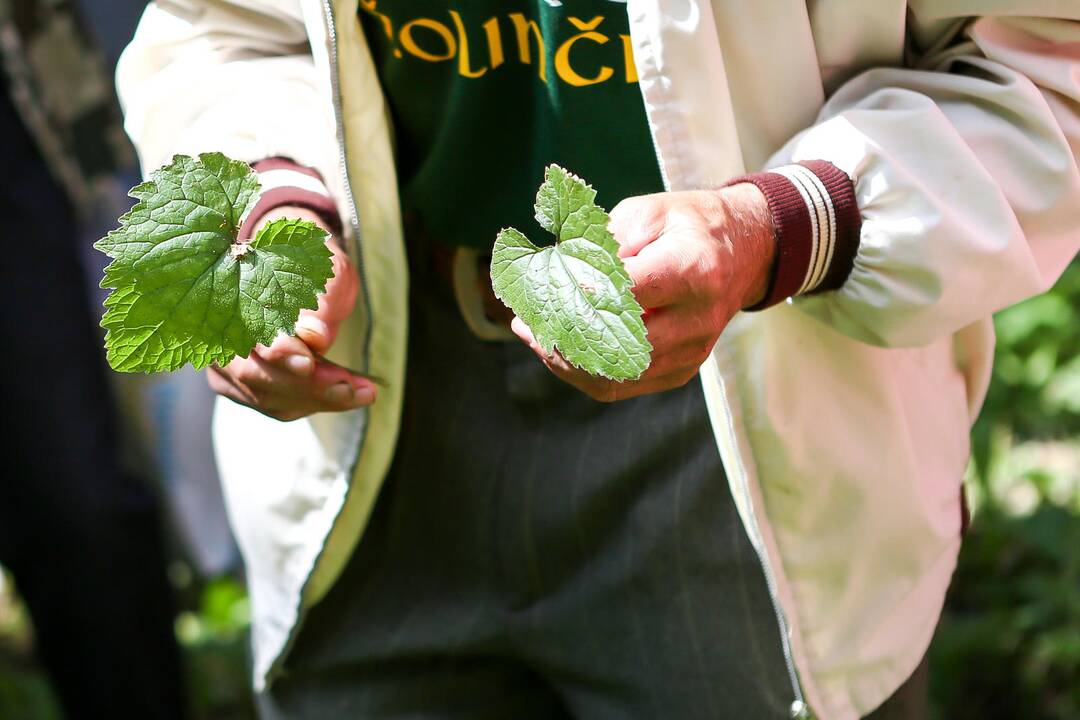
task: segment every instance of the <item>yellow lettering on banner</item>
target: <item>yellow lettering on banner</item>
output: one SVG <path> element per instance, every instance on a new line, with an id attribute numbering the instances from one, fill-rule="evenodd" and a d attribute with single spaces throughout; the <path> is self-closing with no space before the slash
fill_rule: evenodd
<path id="1" fill-rule="evenodd" d="M 542 81 L 546 81 L 545 50 L 544 40 L 538 25 L 534 20 L 526 20 L 522 13 L 509 13 L 509 17 L 515 28 L 520 62 L 524 64 L 531 64 L 531 53 L 529 39 L 530 29 L 538 45 L 538 76 Z"/>
<path id="2" fill-rule="evenodd" d="M 458 36 L 458 43 L 460 51 L 458 54 L 458 70 L 461 75 L 468 78 L 477 78 L 482 76 L 487 72 L 487 68 L 483 67 L 478 70 L 471 70 L 470 67 L 468 42 L 466 32 L 462 21 L 460 15 L 457 11 L 449 10 L 450 14 L 454 23 Z"/>
<path id="3" fill-rule="evenodd" d="M 634 59 L 631 37 L 628 35 L 619 35 L 623 45 L 624 55 L 625 77 L 626 83 L 635 83 L 639 80 Z"/>
<path id="4" fill-rule="evenodd" d="M 457 51 L 457 43 L 451 31 L 443 24 L 435 20 L 426 18 L 418 18 L 405 23 L 401 28 L 399 36 L 400 42 L 407 52 L 423 60 L 434 62 L 446 61 L 454 57 Z M 445 52 L 441 54 L 432 53 L 420 47 L 413 37 L 413 30 L 417 27 L 424 28 L 432 31 L 440 37 L 445 45 Z"/>
<path id="5" fill-rule="evenodd" d="M 504 57 L 498 21 L 497 17 L 493 16 L 482 25 L 486 35 L 489 52 L 490 65 L 493 70 L 504 63 Z"/>
<path id="6" fill-rule="evenodd" d="M 595 31 L 604 18 L 598 15 L 587 23 L 575 17 L 568 17 L 569 22 L 582 32 L 566 40 L 556 51 L 554 62 L 557 73 L 560 79 L 572 86 L 581 87 L 601 83 L 607 80 L 614 74 L 614 70 L 608 66 L 602 66 L 597 74 L 590 78 L 582 76 L 572 69 L 569 60 L 569 54 L 574 44 L 581 40 L 588 40 L 601 44 L 607 44 L 609 38 Z"/>
<path id="7" fill-rule="evenodd" d="M 390 18 L 377 10 L 377 0 L 359 0 L 359 5 L 361 9 L 379 20 L 388 39 L 393 44 L 394 38 L 392 22 Z M 395 57 L 401 57 L 402 54 L 400 48 L 394 47 L 392 51 Z"/>

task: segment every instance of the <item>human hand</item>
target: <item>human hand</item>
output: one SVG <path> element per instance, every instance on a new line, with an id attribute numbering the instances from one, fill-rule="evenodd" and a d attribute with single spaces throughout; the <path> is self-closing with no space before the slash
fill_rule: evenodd
<path id="1" fill-rule="evenodd" d="M 545 354 L 524 322 L 515 316 L 511 327 L 521 340 L 527 343 L 554 374 L 598 401 L 609 402 L 680 387 L 695 376 L 731 318 L 741 309 L 752 305 L 764 298 L 775 255 L 773 228 L 764 195 L 753 184 L 743 183 L 716 190 L 669 192 L 628 198 L 612 209 L 609 228 L 620 246 L 619 254 L 635 284 L 634 295 L 645 310 L 644 320 L 653 349 L 651 366 L 636 381 L 618 382 L 594 376 L 573 366 L 557 353 Z"/>
<path id="2" fill-rule="evenodd" d="M 326 242 L 331 250 L 334 276 L 328 281 L 325 294 L 318 296 L 318 310 L 302 310 L 296 326 L 296 336 L 279 335 L 270 346 L 257 345 L 246 358 L 236 358 L 225 367 L 211 366 L 207 376 L 211 388 L 217 393 L 279 420 L 292 421 L 317 412 L 345 411 L 372 404 L 377 392 L 372 381 L 320 357 L 333 345 L 340 324 L 353 310 L 359 288 L 359 277 L 346 254 L 329 235 Z M 305 208 L 282 206 L 269 212 L 259 221 L 256 230 L 269 221 L 284 217 L 310 220 L 329 232 L 324 221 L 315 213 Z"/>

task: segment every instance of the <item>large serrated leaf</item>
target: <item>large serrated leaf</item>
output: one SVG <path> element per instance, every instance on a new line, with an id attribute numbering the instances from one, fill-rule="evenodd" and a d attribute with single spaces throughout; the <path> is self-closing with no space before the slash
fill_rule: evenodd
<path id="1" fill-rule="evenodd" d="M 540 248 L 515 228 L 503 229 L 497 236 L 491 261 L 491 276 L 494 293 L 527 324 L 546 353 L 555 348 L 572 364 L 590 373 L 615 380 L 634 380 L 649 367 L 652 347 L 648 340 L 641 309 L 632 292 L 633 283 L 617 254 L 618 245 L 608 229 L 609 214 L 594 203 L 595 191 L 578 177 L 552 164 L 536 196 L 536 221 L 558 238 L 555 246 Z"/>
<path id="2" fill-rule="evenodd" d="M 325 232 L 308 221 L 281 219 L 265 225 L 250 244 L 236 241 L 241 221 L 257 197 L 260 183 L 248 165 L 210 152 L 195 159 L 180 155 L 130 192 L 139 202 L 120 219 L 121 225 L 95 246 L 112 257 L 101 286 L 115 290 L 106 301 L 102 325 L 106 330 L 107 359 L 115 370 L 148 372 L 177 369 L 188 362 L 198 370 L 212 363 L 225 364 L 237 355 L 246 356 L 257 343 L 269 344 L 279 332 L 292 333 L 301 308 L 317 308 L 317 297 L 333 274 Z"/>

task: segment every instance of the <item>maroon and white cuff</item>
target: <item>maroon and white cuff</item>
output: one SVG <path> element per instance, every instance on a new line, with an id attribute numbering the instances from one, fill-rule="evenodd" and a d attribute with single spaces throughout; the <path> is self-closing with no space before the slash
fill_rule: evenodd
<path id="1" fill-rule="evenodd" d="M 827 161 L 813 160 L 734 178 L 727 185 L 748 182 L 758 187 L 765 196 L 773 223 L 777 245 L 776 264 L 764 299 L 746 310 L 762 310 L 794 296 L 836 289 L 843 285 L 851 271 L 860 240 L 861 216 L 855 200 L 854 183 L 848 175 Z"/>
<path id="2" fill-rule="evenodd" d="M 336 238 L 341 236 L 342 224 L 339 212 L 320 174 L 316 171 L 286 158 L 275 157 L 253 163 L 252 167 L 257 172 L 261 187 L 260 197 L 245 220 L 239 232 L 239 240 L 249 240 L 253 229 L 262 217 L 272 210 L 282 206 L 296 206 L 306 208 L 318 214 Z"/>

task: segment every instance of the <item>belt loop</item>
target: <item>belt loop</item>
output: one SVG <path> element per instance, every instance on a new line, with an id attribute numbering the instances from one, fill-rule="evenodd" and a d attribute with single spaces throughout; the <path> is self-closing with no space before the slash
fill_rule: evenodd
<path id="1" fill-rule="evenodd" d="M 460 313 L 471 331 L 480 339 L 486 341 L 509 341 L 516 340 L 516 336 L 507 328 L 488 319 L 480 292 L 481 282 L 489 286 L 489 280 L 485 278 L 481 279 L 479 274 L 480 258 L 478 251 L 467 247 L 457 247 L 454 252 L 452 268 L 452 281 L 454 293 Z"/>

